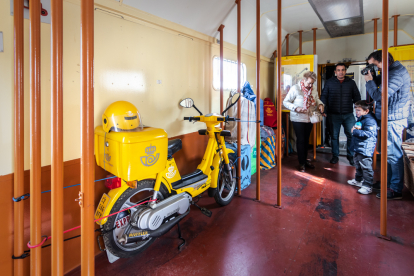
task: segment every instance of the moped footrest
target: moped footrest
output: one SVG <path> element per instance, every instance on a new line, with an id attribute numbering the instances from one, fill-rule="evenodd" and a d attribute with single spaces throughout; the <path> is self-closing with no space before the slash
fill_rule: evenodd
<path id="1" fill-rule="evenodd" d="M 202 207 L 201 209 L 200 207 L 200 209 L 202 213 L 203 214 L 207 216 L 207 217 L 211 217 L 212 215 L 212 211 L 211 211 L 207 209 Z"/>

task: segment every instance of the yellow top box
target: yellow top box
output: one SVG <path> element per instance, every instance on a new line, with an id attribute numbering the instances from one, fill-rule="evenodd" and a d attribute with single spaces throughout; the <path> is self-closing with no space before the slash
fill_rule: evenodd
<path id="1" fill-rule="evenodd" d="M 153 177 L 158 173 L 165 169 L 168 152 L 168 137 L 166 132 L 162 129 L 149 127 L 145 127 L 137 131 L 131 132 L 110 132 L 105 134 L 102 126 L 95 127 L 95 156 L 97 165 L 118 177 L 126 181 L 140 180 Z"/>

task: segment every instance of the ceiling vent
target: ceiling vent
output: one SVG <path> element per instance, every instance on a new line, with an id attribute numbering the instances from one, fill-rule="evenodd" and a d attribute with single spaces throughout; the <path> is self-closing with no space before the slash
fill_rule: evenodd
<path id="1" fill-rule="evenodd" d="M 339 37 L 360 34 L 364 34 L 364 26 L 363 7 L 362 0 L 309 0 L 310 4 L 320 19 L 330 37 Z"/>

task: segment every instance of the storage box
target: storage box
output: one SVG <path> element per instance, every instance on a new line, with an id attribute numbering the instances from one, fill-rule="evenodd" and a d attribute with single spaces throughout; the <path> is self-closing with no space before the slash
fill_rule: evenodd
<path id="1" fill-rule="evenodd" d="M 168 152 L 168 140 L 167 133 L 162 129 L 147 127 L 142 128 L 138 131 L 130 132 L 115 132 L 105 133 L 101 125 L 95 128 L 95 157 L 98 165 L 107 171 L 126 181 L 141 180 L 153 176 L 165 169 Z"/>
<path id="2" fill-rule="evenodd" d="M 414 196 L 414 156 L 413 158 L 414 144 L 412 145 L 411 145 L 407 143 L 401 143 L 403 144 L 404 158 L 404 181 L 405 185 L 410 191 L 413 196 Z"/>

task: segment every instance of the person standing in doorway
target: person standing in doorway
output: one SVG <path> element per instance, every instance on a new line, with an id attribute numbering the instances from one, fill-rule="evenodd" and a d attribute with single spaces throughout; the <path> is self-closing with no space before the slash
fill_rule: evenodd
<path id="1" fill-rule="evenodd" d="M 290 117 L 296 136 L 296 143 L 299 165 L 298 170 L 305 173 L 305 167 L 312 169 L 316 167 L 307 159 L 310 134 L 312 130 L 313 126 L 310 119 L 312 112 L 318 109 L 322 114 L 324 110 L 324 105 L 319 99 L 317 91 L 313 86 L 314 82 L 317 80 L 317 76 L 313 71 L 304 72 L 303 79 L 297 84 L 292 86 L 289 92 L 283 102 L 283 105 L 290 110 Z"/>
<path id="2" fill-rule="evenodd" d="M 346 65 L 342 63 L 338 63 L 335 67 L 335 73 L 336 75 L 327 81 L 323 89 L 321 96 L 321 100 L 325 105 L 325 109 L 330 122 L 331 139 L 332 149 L 332 158 L 329 163 L 336 164 L 339 160 L 339 137 L 341 125 L 344 127 L 344 131 L 347 138 L 347 158 L 351 166 L 354 166 L 352 144 L 352 135 L 351 130 L 356 121 L 353 112 L 353 104 L 361 100 L 361 96 L 355 81 L 346 76 Z"/>
<path id="3" fill-rule="evenodd" d="M 404 162 L 403 151 L 401 147 L 403 130 L 407 125 L 407 119 L 409 115 L 409 111 L 411 106 L 410 89 L 411 81 L 409 73 L 405 67 L 398 61 L 394 61 L 393 56 L 389 53 L 388 58 L 388 131 L 387 152 L 388 156 L 387 161 L 387 187 L 390 188 L 387 192 L 387 200 L 402 199 L 402 195 L 404 172 Z M 370 74 L 364 76 L 366 81 L 366 89 L 370 96 L 376 103 L 375 115 L 379 126 L 381 125 L 382 101 L 382 85 L 375 82 L 372 75 Z M 376 66 L 381 70 L 385 70 L 382 66 L 382 51 L 380 50 L 370 54 L 368 58 L 368 63 Z M 374 185 L 374 188 L 379 189 L 379 185 Z M 380 198 L 381 194 L 377 193 L 377 198 Z M 378 82 L 381 80 L 378 77 Z"/>

